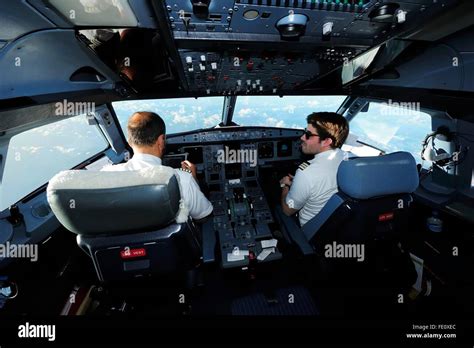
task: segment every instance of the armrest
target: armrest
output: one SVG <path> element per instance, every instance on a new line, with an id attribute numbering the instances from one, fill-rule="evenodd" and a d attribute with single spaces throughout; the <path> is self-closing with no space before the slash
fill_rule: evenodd
<path id="1" fill-rule="evenodd" d="M 293 244 L 296 244 L 300 250 L 305 256 L 314 254 L 314 250 L 306 238 L 301 229 L 293 218 L 285 215 L 282 210 L 281 206 L 279 204 L 275 209 L 276 213 L 276 217 L 282 229 L 286 239 L 290 239 L 288 241 Z"/>
<path id="2" fill-rule="evenodd" d="M 345 202 L 346 198 L 342 193 L 336 193 L 331 197 L 318 214 L 306 223 L 301 229 L 303 234 L 308 241 L 312 240 L 320 229 L 337 209 Z"/>

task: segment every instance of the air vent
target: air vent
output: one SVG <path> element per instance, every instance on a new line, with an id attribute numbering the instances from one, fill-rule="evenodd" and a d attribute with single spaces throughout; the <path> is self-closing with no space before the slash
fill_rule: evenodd
<path id="1" fill-rule="evenodd" d="M 40 218 L 44 218 L 50 215 L 51 211 L 51 209 L 48 204 L 42 202 L 35 204 L 32 208 L 32 215 L 35 217 Z"/>
<path id="2" fill-rule="evenodd" d="M 106 78 L 96 70 L 94 68 L 90 67 L 82 67 L 74 72 L 70 77 L 70 81 L 79 82 L 102 82 L 106 80 Z"/>
<path id="3" fill-rule="evenodd" d="M 362 12 L 365 6 L 370 3 L 370 0 L 237 0 L 236 3 L 249 5 L 281 7 L 305 9 L 315 10 L 332 11 L 357 12 Z"/>

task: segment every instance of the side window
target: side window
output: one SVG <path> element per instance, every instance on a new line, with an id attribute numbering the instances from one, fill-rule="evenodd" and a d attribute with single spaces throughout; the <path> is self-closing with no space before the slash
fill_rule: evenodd
<path id="1" fill-rule="evenodd" d="M 388 153 L 399 151 L 406 151 L 411 153 L 419 164 L 422 162 L 421 158 L 422 142 L 427 134 L 431 132 L 431 116 L 421 111 L 419 103 L 397 103 L 390 101 L 387 103 L 370 102 L 369 107 L 367 112 L 359 112 L 350 122 L 350 132 L 358 138 L 357 140 L 376 147 Z"/>
<path id="2" fill-rule="evenodd" d="M 92 157 L 107 148 L 108 144 L 98 127 L 89 125 L 85 115 L 79 115 L 26 131 L 12 137 L 9 144 L 3 176 L 0 185 L 0 211 L 4 210 L 47 182 L 60 171 L 72 168 Z"/>

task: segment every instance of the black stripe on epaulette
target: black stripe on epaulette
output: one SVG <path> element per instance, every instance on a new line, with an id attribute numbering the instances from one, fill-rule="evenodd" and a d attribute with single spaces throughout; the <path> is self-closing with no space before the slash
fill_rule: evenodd
<path id="1" fill-rule="evenodd" d="M 301 163 L 298 168 L 301 170 L 305 170 L 308 166 L 309 168 L 310 163 L 306 161 L 302 163 Z"/>

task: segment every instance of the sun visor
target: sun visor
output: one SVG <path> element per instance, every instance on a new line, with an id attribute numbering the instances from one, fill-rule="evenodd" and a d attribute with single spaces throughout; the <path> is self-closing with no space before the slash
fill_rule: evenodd
<path id="1" fill-rule="evenodd" d="M 80 97 L 85 98 L 89 95 L 101 93 L 105 91 L 112 92 L 119 90 L 117 83 L 121 81 L 120 77 L 116 74 L 96 56 L 85 44 L 78 40 L 73 30 L 53 30 L 32 33 L 6 46 L 0 53 L 0 71 L 2 71 L 2 82 L 0 86 L 0 109 L 12 107 L 12 103 L 7 103 L 6 100 L 29 99 L 31 104 L 52 102 L 68 98 Z"/>
<path id="2" fill-rule="evenodd" d="M 118 27 L 135 27 L 138 23 L 137 19 L 130 6 L 127 0 L 104 1 L 88 0 L 49 0 L 48 3 L 62 14 L 66 18 L 76 26 L 95 26 Z"/>

